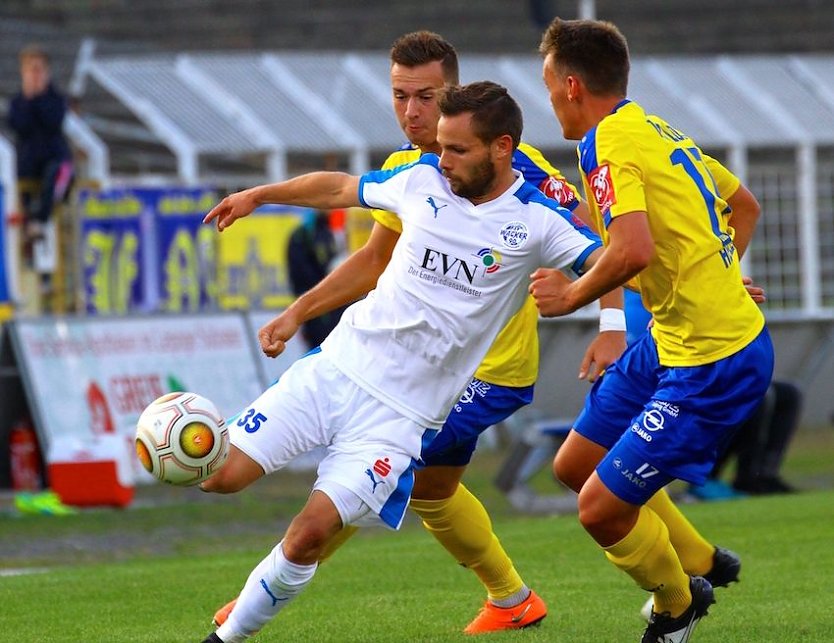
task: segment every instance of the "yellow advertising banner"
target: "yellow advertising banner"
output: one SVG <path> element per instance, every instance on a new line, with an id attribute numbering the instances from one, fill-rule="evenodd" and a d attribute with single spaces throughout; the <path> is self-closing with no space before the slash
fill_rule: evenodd
<path id="1" fill-rule="evenodd" d="M 346 211 L 345 223 L 347 248 L 349 254 L 354 252 L 365 245 L 370 236 L 374 224 L 374 220 L 370 210 L 365 208 L 354 207 L 350 208 Z"/>
<path id="2" fill-rule="evenodd" d="M 301 222 L 307 210 L 277 206 L 266 206 L 259 209 L 249 216 L 236 221 L 233 226 L 219 235 L 217 250 L 218 290 L 218 301 L 221 309 L 275 309 L 287 307 L 294 299 L 288 279 L 287 256 L 287 247 L 290 235 Z"/>

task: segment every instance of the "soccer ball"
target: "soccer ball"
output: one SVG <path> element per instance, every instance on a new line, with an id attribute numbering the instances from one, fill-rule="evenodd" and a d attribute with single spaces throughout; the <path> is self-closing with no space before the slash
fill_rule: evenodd
<path id="1" fill-rule="evenodd" d="M 220 468 L 227 458 L 229 451 L 229 434 L 223 417 L 212 402 L 198 394 L 187 392 L 173 392 L 160 397 L 149 404 L 139 417 L 135 444 L 138 458 L 145 469 L 160 481 L 181 486 L 194 485 L 206 479 Z"/>

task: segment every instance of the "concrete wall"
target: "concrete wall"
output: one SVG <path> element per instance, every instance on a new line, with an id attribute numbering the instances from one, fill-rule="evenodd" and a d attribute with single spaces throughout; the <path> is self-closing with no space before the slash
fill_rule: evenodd
<path id="1" fill-rule="evenodd" d="M 771 321 L 769 325 L 776 350 L 775 378 L 793 380 L 805 392 L 801 426 L 806 429 L 829 429 L 834 421 L 834 321 L 801 322 Z M 533 405 L 535 410 L 554 417 L 574 417 L 581 408 L 590 384 L 577 379 L 578 366 L 586 348 L 597 332 L 598 324 L 596 320 L 544 320 L 540 322 L 541 359 L 540 374 Z"/>

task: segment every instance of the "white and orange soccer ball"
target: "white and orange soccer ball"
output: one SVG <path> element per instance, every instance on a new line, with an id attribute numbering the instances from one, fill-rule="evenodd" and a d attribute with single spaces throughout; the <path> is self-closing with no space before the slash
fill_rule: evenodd
<path id="1" fill-rule="evenodd" d="M 220 468 L 227 458 L 229 451 L 229 434 L 222 415 L 211 401 L 195 393 L 187 392 L 172 392 L 160 397 L 149 404 L 139 417 L 135 444 L 137 455 L 144 468 L 160 481 L 181 486 L 194 485 L 206 479 Z"/>

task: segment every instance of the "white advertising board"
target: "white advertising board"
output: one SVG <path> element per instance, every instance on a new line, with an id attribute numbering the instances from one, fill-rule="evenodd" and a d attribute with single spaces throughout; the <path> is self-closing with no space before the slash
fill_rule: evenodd
<path id="1" fill-rule="evenodd" d="M 176 390 L 186 390 L 200 393 L 213 401 L 224 415 L 230 417 L 259 395 L 266 383 L 256 360 L 254 337 L 242 314 L 230 313 L 189 315 L 95 318 L 49 318 L 14 321 L 11 328 L 13 345 L 24 386 L 47 461 L 61 457 L 49 448 L 60 441 L 76 439 L 83 442 L 109 432 L 124 435 L 132 447 L 137 419 L 146 405 L 162 394 Z"/>

